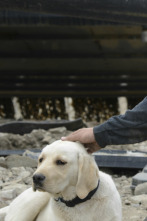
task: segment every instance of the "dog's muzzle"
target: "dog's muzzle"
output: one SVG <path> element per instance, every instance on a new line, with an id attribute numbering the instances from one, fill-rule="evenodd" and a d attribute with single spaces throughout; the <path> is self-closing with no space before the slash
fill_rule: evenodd
<path id="1" fill-rule="evenodd" d="M 46 177 L 42 174 L 41 173 L 37 173 L 33 175 L 34 191 L 35 190 L 38 188 L 43 186 L 43 183 Z"/>

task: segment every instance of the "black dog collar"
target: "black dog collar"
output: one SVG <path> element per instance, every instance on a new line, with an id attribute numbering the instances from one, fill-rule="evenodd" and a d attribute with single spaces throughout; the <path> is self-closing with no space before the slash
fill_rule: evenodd
<path id="1" fill-rule="evenodd" d="M 67 201 L 66 201 L 62 198 L 55 199 L 55 201 L 59 201 L 63 203 L 68 207 L 72 207 L 77 206 L 75 205 L 88 201 L 86 200 L 90 200 L 95 193 L 99 187 L 100 180 L 99 179 L 97 187 L 93 190 L 90 192 L 89 193 L 84 199 L 80 199 L 78 196 L 71 200 Z"/>

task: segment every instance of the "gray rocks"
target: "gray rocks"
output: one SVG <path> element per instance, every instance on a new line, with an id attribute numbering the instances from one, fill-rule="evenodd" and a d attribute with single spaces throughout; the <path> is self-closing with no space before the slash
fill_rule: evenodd
<path id="1" fill-rule="evenodd" d="M 71 132 L 66 130 L 66 128 L 63 127 L 51 129 L 47 131 L 43 130 L 33 130 L 30 134 L 26 134 L 22 136 L 18 135 L 8 134 L 0 134 L 0 149 L 23 149 L 27 150 L 23 154 L 23 156 L 13 155 L 9 156 L 6 158 L 0 156 L 0 208 L 9 205 L 11 201 L 26 189 L 32 185 L 32 178 L 33 174 L 36 169 L 37 165 L 37 160 L 39 153 L 33 153 L 28 150 L 34 148 L 42 149 L 46 145 L 51 143 L 56 140 L 61 138 L 61 136 L 64 136 Z M 137 186 L 135 190 L 135 196 L 132 196 L 132 192 L 130 187 L 132 182 L 132 177 L 123 176 L 119 176 L 118 174 L 113 175 L 111 174 L 118 190 L 121 196 L 122 201 L 123 215 L 123 221 L 142 221 L 146 218 L 147 214 L 147 183 L 144 183 Z M 4 219 L 1 215 L 0 221 L 4 221 Z M 106 171 L 109 173 L 109 170 Z M 133 144 L 132 147 L 133 150 Z"/>
<path id="2" fill-rule="evenodd" d="M 147 194 L 147 187 L 147 182 L 140 184 L 135 188 L 135 195 L 139 195 L 143 194 Z M 147 197 L 147 195 L 146 195 L 146 199 Z"/>
<path id="3" fill-rule="evenodd" d="M 0 167 L 0 175 L 1 179 L 0 186 L 0 208 L 6 206 L 10 204 L 10 202 L 22 192 L 28 188 L 32 185 L 32 177 L 34 172 L 36 168 L 24 167 L 18 167 L 8 168 L 8 169 Z"/>
<path id="4" fill-rule="evenodd" d="M 33 130 L 31 133 L 22 135 L 6 133 L 0 133 L 0 148 L 1 150 L 5 150 L 10 149 L 8 150 L 15 149 L 33 149 L 33 148 L 37 149 L 41 149 L 47 144 L 49 144 L 55 141 L 56 140 L 61 138 L 61 136 L 64 136 L 70 133 L 71 132 L 67 131 L 65 127 L 60 127 L 58 128 L 57 128 L 46 130 L 41 129 L 37 130 Z"/>
<path id="5" fill-rule="evenodd" d="M 40 154 L 40 152 L 36 153 L 35 153 L 31 151 L 27 150 L 23 153 L 23 157 L 24 156 L 31 158 L 35 160 L 38 160 L 38 158 Z"/>
<path id="6" fill-rule="evenodd" d="M 134 196 L 130 197 L 131 202 L 137 204 L 143 204 L 146 208 L 147 206 L 147 195 L 145 194 L 141 194 L 143 195 Z"/>
<path id="7" fill-rule="evenodd" d="M 29 157 L 24 156 L 12 155 L 10 157 L 9 155 L 6 159 L 6 163 L 8 168 L 17 167 L 33 167 L 31 168 L 37 167 L 37 161 Z"/>
<path id="8" fill-rule="evenodd" d="M 7 167 L 7 165 L 4 157 L 0 157 L 0 167 L 8 168 Z"/>
<path id="9" fill-rule="evenodd" d="M 136 196 L 134 196 L 132 195 L 132 191 L 130 187 L 132 182 L 132 177 L 120 176 L 120 177 L 115 175 L 114 174 L 113 179 L 115 182 L 117 188 L 121 196 L 122 202 L 123 217 L 122 221 L 143 221 L 145 218 L 147 214 L 147 203 L 146 205 L 147 198 L 147 194 L 142 194 L 144 192 L 140 192 L 141 194 Z"/>
<path id="10" fill-rule="evenodd" d="M 0 185 L 0 207 L 3 207 L 9 205 L 11 201 L 26 189 L 32 186 L 32 178 L 33 174 L 36 169 L 37 168 L 25 167 L 18 167 L 6 168 L 0 167 L 0 178 L 1 176 Z M 131 177 L 122 176 L 116 175 L 112 175 L 112 177 L 114 181 L 121 196 L 122 201 L 123 215 L 123 220 L 121 221 L 142 221 L 145 219 L 147 211 L 147 195 L 145 194 L 138 195 L 136 196 L 132 196 L 130 187 L 132 179 Z M 3 220 L 0 216 L 0 221 Z"/>
<path id="11" fill-rule="evenodd" d="M 6 200 L 6 201 L 14 199 L 17 195 L 15 189 L 16 188 L 11 188 L 13 189 L 5 190 L 1 191 L 0 195 L 0 199 L 2 200 Z"/>

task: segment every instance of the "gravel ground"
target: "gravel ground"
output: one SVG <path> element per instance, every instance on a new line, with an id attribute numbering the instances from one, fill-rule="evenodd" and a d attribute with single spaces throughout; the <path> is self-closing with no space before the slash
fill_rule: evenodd
<path id="1" fill-rule="evenodd" d="M 123 217 L 122 221 L 143 221 L 147 215 L 147 195 L 144 194 L 136 196 L 133 196 L 130 188 L 132 180 L 132 177 L 128 177 L 124 176 L 117 177 L 117 175 L 115 175 L 114 174 L 113 179 L 120 194 L 122 201 L 122 205 Z"/>
<path id="2" fill-rule="evenodd" d="M 2 178 L 0 182 L 0 207 L 3 207 L 9 205 L 11 201 L 23 191 L 31 186 L 32 182 L 32 174 L 34 173 L 35 169 L 36 168 L 25 167 L 27 168 L 21 167 L 13 167 L 8 169 L 1 167 L 0 168 L 0 175 Z M 143 221 L 144 219 L 147 215 L 147 195 L 143 194 L 144 195 L 133 196 L 130 188 L 132 180 L 132 177 L 130 176 L 127 177 L 124 175 L 113 174 L 112 177 L 120 194 L 122 200 L 123 220 L 121 221 Z"/>
<path id="3" fill-rule="evenodd" d="M 18 195 L 23 191 L 31 186 L 32 182 L 32 175 L 35 170 L 37 165 L 37 161 L 28 157 L 27 158 L 28 160 L 26 162 L 26 156 L 10 156 L 6 158 L 2 157 L 0 159 L 0 207 L 3 207 L 7 205 Z M 143 221 L 147 215 L 147 187 L 146 185 L 139 195 L 132 195 L 131 188 L 130 188 L 132 180 L 132 176 L 136 174 L 136 173 L 140 171 L 131 171 L 131 173 L 126 170 L 119 172 L 108 170 L 112 176 L 113 179 L 120 194 L 122 201 L 123 217 L 123 221 Z M 0 134 L 0 149 L 17 149 L 18 147 L 22 149 L 25 147 L 26 149 L 33 148 L 38 147 L 36 148 L 41 148 L 47 144 L 52 142 L 57 139 L 61 138 L 61 134 L 65 135 L 69 133 L 65 128 L 58 128 L 51 130 L 47 131 L 41 130 L 34 131 L 28 135 L 20 136 L 21 135 Z M 124 146 L 110 147 L 106 147 L 112 149 L 119 149 L 140 150 L 147 151 L 147 142 L 144 142 L 140 144 L 131 145 L 127 146 L 123 145 Z M 0 216 L 0 221 L 2 220 Z"/>

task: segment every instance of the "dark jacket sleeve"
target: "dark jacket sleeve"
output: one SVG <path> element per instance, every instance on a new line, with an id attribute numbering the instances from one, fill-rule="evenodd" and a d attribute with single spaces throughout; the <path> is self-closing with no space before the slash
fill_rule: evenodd
<path id="1" fill-rule="evenodd" d="M 94 127 L 94 134 L 96 141 L 99 145 L 99 146 L 104 147 L 108 145 L 131 144 L 141 142 L 147 140 L 147 98 L 146 96 L 142 102 L 141 102 L 131 110 L 126 111 L 125 115 L 120 115 L 111 117 L 109 120 L 98 126 Z"/>

